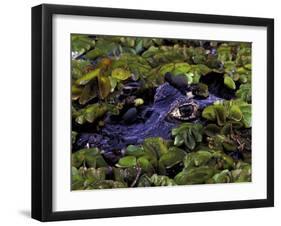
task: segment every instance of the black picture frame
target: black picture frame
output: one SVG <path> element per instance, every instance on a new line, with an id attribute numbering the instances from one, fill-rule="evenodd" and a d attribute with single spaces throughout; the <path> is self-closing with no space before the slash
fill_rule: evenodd
<path id="1" fill-rule="evenodd" d="M 274 206 L 274 19 L 230 16 L 209 15 L 182 13 L 109 8 L 57 5 L 43 4 L 32 8 L 32 218 L 42 221 L 71 220 L 76 219 L 115 217 L 140 215 L 159 214 L 201 211 L 220 210 L 265 207 L 269 207 Z M 267 140 L 267 198 L 254 200 L 217 202 L 186 204 L 177 204 L 154 206 L 85 210 L 79 210 L 56 212 L 52 210 L 52 111 L 52 85 L 52 18 L 54 14 L 91 16 L 117 18 L 123 18 L 186 22 L 207 23 L 229 25 L 242 25 L 263 27 L 267 27 Z"/>

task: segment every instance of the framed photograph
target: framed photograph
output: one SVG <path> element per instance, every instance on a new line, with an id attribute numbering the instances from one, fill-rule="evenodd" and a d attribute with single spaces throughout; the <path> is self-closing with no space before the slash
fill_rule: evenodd
<path id="1" fill-rule="evenodd" d="M 41 221 L 47 221 L 157 214 L 246 208 L 269 207 L 274 206 L 274 19 L 152 11 L 43 4 L 32 8 L 32 217 Z"/>

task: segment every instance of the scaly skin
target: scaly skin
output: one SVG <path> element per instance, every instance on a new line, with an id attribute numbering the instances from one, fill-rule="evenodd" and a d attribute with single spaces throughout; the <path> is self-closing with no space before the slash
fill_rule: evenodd
<path id="1" fill-rule="evenodd" d="M 194 106 L 194 111 L 190 117 L 184 120 L 187 121 L 198 121 L 200 114 L 199 115 L 200 110 L 211 104 L 216 100 L 221 99 L 210 94 L 208 98 L 201 100 L 195 99 L 187 95 L 183 95 L 180 91 L 166 82 L 157 88 L 154 98 L 154 102 L 151 106 L 146 108 L 139 116 L 143 119 L 142 121 L 138 120 L 132 124 L 129 125 L 121 122 L 117 124 L 115 123 L 106 122 L 105 126 L 102 129 L 100 134 L 83 134 L 77 141 L 78 146 L 99 147 L 103 152 L 104 156 L 112 161 L 115 160 L 116 155 L 121 155 L 120 150 L 130 144 L 139 144 L 143 142 L 143 140 L 149 137 L 161 137 L 165 139 L 171 139 L 171 130 L 183 121 L 178 120 L 179 118 L 173 116 L 173 112 L 178 109 L 179 106 L 191 104 Z"/>

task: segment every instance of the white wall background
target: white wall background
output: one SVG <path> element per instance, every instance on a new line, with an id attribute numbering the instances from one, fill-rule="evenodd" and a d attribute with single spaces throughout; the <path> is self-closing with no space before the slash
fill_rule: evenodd
<path id="1" fill-rule="evenodd" d="M 25 1 L 15 0 L 3 0 L 1 4 L 0 22 L 1 26 L 0 45 L 0 104 L 1 108 L 0 113 L 0 168 L 0 224 L 5 226 L 14 225 L 38 225 L 38 222 L 30 218 L 30 199 L 31 137 L 31 59 L 30 53 L 31 45 L 31 6 L 41 4 L 43 1 L 29 0 Z M 225 224 L 229 226 L 256 224 L 265 225 L 270 223 L 276 226 L 280 220 L 281 200 L 281 157 L 280 151 L 281 145 L 281 127 L 281 106 L 279 102 L 281 95 L 281 88 L 277 85 L 281 83 L 280 75 L 281 69 L 279 62 L 281 58 L 281 48 L 280 44 L 281 36 L 281 20 L 280 7 L 277 0 L 256 1 L 234 0 L 230 1 L 220 0 L 211 0 L 183 1 L 177 0 L 169 1 L 135 0 L 97 0 L 93 1 L 87 0 L 64 0 L 56 1 L 52 0 L 44 3 L 66 4 L 107 7 L 130 8 L 135 8 L 151 10 L 176 11 L 184 12 L 218 14 L 275 18 L 275 94 L 275 167 L 275 208 L 265 208 L 255 209 L 177 214 L 104 219 L 61 222 L 51 223 L 57 225 L 135 225 L 151 225 L 155 224 L 162 225 L 221 225 Z"/>

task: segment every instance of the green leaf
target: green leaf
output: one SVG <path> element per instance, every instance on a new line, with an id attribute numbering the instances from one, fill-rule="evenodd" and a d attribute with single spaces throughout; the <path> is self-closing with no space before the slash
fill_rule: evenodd
<path id="1" fill-rule="evenodd" d="M 174 147 L 173 147 L 168 150 L 170 151 L 162 155 L 159 161 L 159 164 L 164 164 L 162 165 L 166 168 L 170 168 L 179 163 L 182 162 L 186 154 L 186 152 L 178 148 Z"/>
<path id="2" fill-rule="evenodd" d="M 247 83 L 249 84 L 243 84 L 238 88 L 240 89 L 236 91 L 236 95 L 239 99 L 240 98 L 246 102 L 251 102 L 252 97 L 251 84 Z"/>
<path id="3" fill-rule="evenodd" d="M 228 135 L 232 133 L 233 131 L 233 129 L 239 129 L 243 127 L 243 124 L 240 120 L 239 122 L 235 121 L 230 121 L 232 122 L 227 122 L 223 127 L 221 130 L 221 134 Z"/>
<path id="4" fill-rule="evenodd" d="M 109 79 L 110 80 L 111 92 L 115 92 L 114 91 L 118 83 L 118 80 L 117 79 L 110 76 Z"/>
<path id="5" fill-rule="evenodd" d="M 202 83 L 198 83 L 193 89 L 192 91 L 194 94 L 195 95 L 202 97 L 203 97 L 207 98 L 209 95 L 208 87 L 207 85 Z"/>
<path id="6" fill-rule="evenodd" d="M 82 115 L 78 115 L 75 119 L 75 123 L 76 122 L 81 125 L 85 123 L 86 121 L 85 117 L 83 116 L 85 115 L 80 114 Z"/>
<path id="7" fill-rule="evenodd" d="M 243 116 L 241 111 L 239 107 L 236 105 L 232 105 L 229 112 L 228 118 L 229 118 L 236 121 L 240 121 L 241 120 Z"/>
<path id="8" fill-rule="evenodd" d="M 100 68 L 97 68 L 93 70 L 86 74 L 81 77 L 82 78 L 77 79 L 75 83 L 78 85 L 84 85 L 86 84 L 94 78 L 97 78 L 95 77 L 99 76 L 100 72 Z"/>
<path id="9" fill-rule="evenodd" d="M 236 169 L 233 170 L 232 169 L 231 174 L 233 178 L 234 182 L 251 182 L 251 173 L 252 175 L 251 169 L 251 165 L 243 162 L 239 161 L 236 166 Z"/>
<path id="10" fill-rule="evenodd" d="M 203 132 L 202 128 L 203 128 L 201 124 L 194 124 L 194 125 L 191 129 L 192 136 L 193 136 L 195 141 L 198 143 L 202 142 L 202 130 Z"/>
<path id="11" fill-rule="evenodd" d="M 176 75 L 180 74 L 184 74 L 188 72 L 190 72 L 188 71 L 192 68 L 191 67 L 188 63 L 176 63 L 174 66 L 173 74 Z"/>
<path id="12" fill-rule="evenodd" d="M 185 75 L 187 79 L 188 84 L 192 84 L 193 82 L 193 78 L 194 74 L 190 72 L 188 73 L 185 74 Z"/>
<path id="13" fill-rule="evenodd" d="M 195 140 L 192 135 L 191 130 L 186 131 L 188 132 L 183 133 L 184 142 L 187 147 L 191 150 L 193 150 L 195 148 L 196 144 Z"/>
<path id="14" fill-rule="evenodd" d="M 169 178 L 170 177 L 155 174 L 154 173 L 150 179 L 151 183 L 155 186 L 172 186 L 177 185 L 174 180 Z"/>
<path id="15" fill-rule="evenodd" d="M 224 84 L 229 88 L 235 90 L 236 89 L 236 85 L 232 78 L 229 76 L 225 75 L 224 80 Z"/>
<path id="16" fill-rule="evenodd" d="M 94 49 L 86 53 L 86 55 L 85 55 L 88 59 L 95 60 L 96 58 L 104 55 L 104 52 L 100 49 Z"/>
<path id="17" fill-rule="evenodd" d="M 112 77 L 117 79 L 120 80 L 125 80 L 131 77 L 131 73 L 128 71 L 124 69 L 120 68 L 117 68 L 113 70 L 111 74 Z"/>
<path id="18" fill-rule="evenodd" d="M 242 83 L 247 83 L 248 80 L 246 75 L 242 74 L 244 75 L 240 75 L 239 78 L 239 82 Z"/>
<path id="19" fill-rule="evenodd" d="M 72 97 L 71 95 L 72 100 L 76 100 L 79 99 L 83 91 L 83 89 L 81 87 L 74 84 L 74 85 L 71 86 L 71 93 Z"/>
<path id="20" fill-rule="evenodd" d="M 88 149 L 84 149 L 85 151 L 84 150 L 85 159 L 87 166 L 97 168 L 102 167 L 106 167 L 107 165 L 107 164 L 97 148 L 92 148 Z"/>
<path id="21" fill-rule="evenodd" d="M 72 167 L 71 170 L 71 189 L 74 190 L 80 190 L 84 189 L 84 180 L 86 180 L 82 177 L 77 169 L 78 168 Z"/>
<path id="22" fill-rule="evenodd" d="M 143 173 L 144 171 L 147 175 L 151 176 L 155 171 L 152 164 L 150 162 L 146 157 L 140 157 L 137 159 L 137 163 L 140 167 L 142 171 Z"/>
<path id="23" fill-rule="evenodd" d="M 142 57 L 147 58 L 152 56 L 159 51 L 159 48 L 154 46 L 150 46 L 148 49 L 148 50 L 145 51 L 142 55 Z M 145 47 L 145 44 L 144 45 Z"/>
<path id="24" fill-rule="evenodd" d="M 152 185 L 149 177 L 147 176 L 149 175 L 143 174 L 140 178 L 138 182 L 137 188 L 138 187 L 151 187 L 151 185 Z"/>
<path id="25" fill-rule="evenodd" d="M 153 156 L 158 159 L 160 158 L 160 156 L 168 152 L 167 144 L 165 140 L 162 139 L 164 138 L 158 137 L 152 137 L 144 140 L 143 147 L 145 151 L 145 153 L 151 156 Z"/>
<path id="26" fill-rule="evenodd" d="M 128 155 L 138 157 L 143 156 L 145 154 L 144 149 L 140 146 L 133 145 L 129 145 L 126 149 L 126 155 Z"/>
<path id="27" fill-rule="evenodd" d="M 237 149 L 237 147 L 235 143 L 231 140 L 227 140 L 223 142 L 222 141 L 223 148 L 224 146 L 225 152 L 229 151 L 228 152 L 236 151 Z"/>
<path id="28" fill-rule="evenodd" d="M 74 114 L 72 115 L 75 117 L 75 121 L 79 124 L 84 124 L 86 121 L 92 123 L 96 121 L 101 117 L 107 112 L 107 106 L 103 104 L 92 104 L 94 105 L 89 105 L 86 107 L 80 110 Z"/>
<path id="29" fill-rule="evenodd" d="M 174 63 L 171 63 L 163 65 L 160 69 L 159 72 L 160 75 L 164 75 L 168 72 L 172 72 L 173 71 L 175 67 Z"/>
<path id="30" fill-rule="evenodd" d="M 219 126 L 221 126 L 225 124 L 226 120 L 226 113 L 225 109 L 222 105 L 218 104 L 219 105 L 214 105 L 216 116 L 217 122 Z"/>
<path id="31" fill-rule="evenodd" d="M 211 152 L 202 150 L 198 150 L 200 151 L 189 153 L 188 153 L 184 160 L 184 164 L 186 169 L 200 166 L 206 165 L 208 162 L 213 156 Z"/>
<path id="32" fill-rule="evenodd" d="M 216 118 L 216 112 L 213 105 L 209 105 L 211 106 L 207 106 L 206 109 L 205 107 L 202 113 L 202 117 L 211 121 L 214 121 Z"/>
<path id="33" fill-rule="evenodd" d="M 215 124 L 209 124 L 204 128 L 204 132 L 207 136 L 212 137 L 220 133 L 220 129 L 221 131 L 220 127 L 219 127 Z"/>
<path id="34" fill-rule="evenodd" d="M 104 75 L 103 76 L 99 76 L 98 79 L 99 94 L 101 99 L 104 99 L 110 94 L 111 90 L 111 81 L 110 83 L 109 77 L 108 77 Z"/>
<path id="35" fill-rule="evenodd" d="M 71 155 L 71 161 L 72 161 L 71 165 L 74 167 L 79 168 L 82 164 L 85 159 L 85 152 L 84 152 L 85 150 L 83 149 L 81 150 L 76 152 Z"/>
<path id="36" fill-rule="evenodd" d="M 227 169 L 225 170 L 224 170 L 216 174 L 212 177 L 213 182 L 216 183 L 230 183 L 232 179 L 230 171 Z"/>
<path id="37" fill-rule="evenodd" d="M 103 56 L 107 56 L 110 54 L 115 54 L 119 47 L 120 47 L 119 43 L 116 42 L 116 39 L 115 41 L 108 37 L 107 38 L 101 37 L 99 37 L 95 44 L 95 48 L 87 53 L 86 56 L 89 59 L 94 60 L 99 57 Z"/>
<path id="38" fill-rule="evenodd" d="M 245 64 L 244 67 L 249 70 L 252 70 L 252 64 Z"/>
<path id="39" fill-rule="evenodd" d="M 197 65 L 201 75 L 205 75 L 211 72 L 212 71 L 209 67 L 204 64 L 199 64 Z"/>
<path id="40" fill-rule="evenodd" d="M 195 153 L 197 154 L 195 154 L 193 159 L 195 166 L 200 166 L 204 165 L 212 158 L 212 154 L 210 152 L 202 150 L 200 150 Z"/>
<path id="41" fill-rule="evenodd" d="M 252 117 L 251 110 L 251 105 L 243 105 L 245 106 L 240 106 L 240 109 L 243 115 L 242 120 L 243 123 L 246 128 L 250 128 L 251 126 L 251 115 Z"/>
<path id="42" fill-rule="evenodd" d="M 138 38 L 137 43 L 135 47 L 135 50 L 138 55 L 142 50 L 143 48 L 143 39 L 139 39 Z"/>
<path id="43" fill-rule="evenodd" d="M 184 170 L 178 174 L 176 176 L 174 179 L 176 183 L 180 185 L 197 184 L 202 184 L 204 183 L 213 176 L 216 172 L 216 170 L 207 166 L 201 166 L 203 167 L 192 168 L 187 170 L 187 169 Z"/>
<path id="44" fill-rule="evenodd" d="M 89 101 L 97 96 L 97 88 L 95 83 L 89 82 L 91 83 L 86 84 L 86 85 L 81 93 L 79 100 L 79 103 L 82 105 L 86 104 Z M 73 91 L 72 92 L 73 94 Z"/>
<path id="45" fill-rule="evenodd" d="M 232 169 L 234 164 L 234 160 L 228 155 L 221 151 L 216 151 L 213 155 L 213 157 L 217 159 L 218 162 L 220 162 L 220 166 L 218 168 L 228 169 Z"/>
<path id="46" fill-rule="evenodd" d="M 85 74 L 87 73 L 89 67 L 90 69 L 91 67 L 91 65 L 89 61 L 78 59 L 80 60 L 72 60 L 71 63 L 71 76 L 73 80 L 76 80 L 80 78 Z"/>
<path id="47" fill-rule="evenodd" d="M 201 124 L 186 123 L 185 123 L 180 124 L 176 129 L 175 127 L 172 131 L 172 136 L 176 137 L 175 138 L 174 143 L 175 146 L 181 146 L 183 143 L 188 149 L 193 150 L 196 146 L 196 144 L 202 141 L 202 128 L 203 128 Z"/>
<path id="48" fill-rule="evenodd" d="M 117 166 L 120 167 L 125 168 L 129 167 L 133 167 L 136 166 L 137 162 L 136 157 L 134 156 L 126 156 L 120 159 L 119 160 Z"/>
<path id="49" fill-rule="evenodd" d="M 72 166 L 79 168 L 83 163 L 87 164 L 87 166 L 96 168 L 100 167 L 104 167 L 108 165 L 107 164 L 100 153 L 100 151 L 96 148 L 91 148 L 87 149 L 82 149 L 72 154 Z"/>
<path id="50" fill-rule="evenodd" d="M 97 169 L 93 168 L 89 168 L 85 171 L 85 175 L 86 179 L 84 182 L 84 186 L 86 187 L 92 184 L 93 183 L 95 183 L 99 181 L 105 180 L 107 171 L 107 168 L 103 167 L 104 168 L 99 168 Z"/>
<path id="51" fill-rule="evenodd" d="M 225 62 L 224 63 L 224 69 L 226 70 L 224 70 L 226 74 L 225 75 L 225 76 L 230 75 L 232 75 L 233 80 L 237 80 L 239 78 L 239 74 L 234 72 L 236 72 L 236 65 L 234 61 L 227 61 Z M 238 76 L 238 78 L 235 77 Z"/>
<path id="52" fill-rule="evenodd" d="M 218 54 L 218 59 L 223 63 L 225 63 L 227 61 L 231 61 L 232 59 L 231 47 L 229 46 L 227 45 L 229 44 L 223 43 L 225 44 L 221 44 L 217 50 Z"/>
<path id="53" fill-rule="evenodd" d="M 179 135 L 176 135 L 174 141 L 174 145 L 176 146 L 180 146 L 184 143 L 184 139 L 183 136 Z"/>
<path id="54" fill-rule="evenodd" d="M 74 144 L 76 140 L 76 138 L 78 134 L 76 131 L 72 131 L 71 134 L 72 145 L 73 144 Z"/>
<path id="55" fill-rule="evenodd" d="M 78 54 L 82 54 L 90 49 L 94 46 L 95 42 L 94 40 L 90 38 L 86 35 L 76 34 L 72 34 L 71 37 L 71 51 L 73 52 L 77 52 Z"/>
<path id="56" fill-rule="evenodd" d="M 189 47 L 190 53 L 191 53 L 191 57 L 194 63 L 197 64 L 201 64 L 205 63 L 206 59 L 206 52 L 204 48 L 202 47 L 198 47 L 192 48 L 194 47 Z"/>

